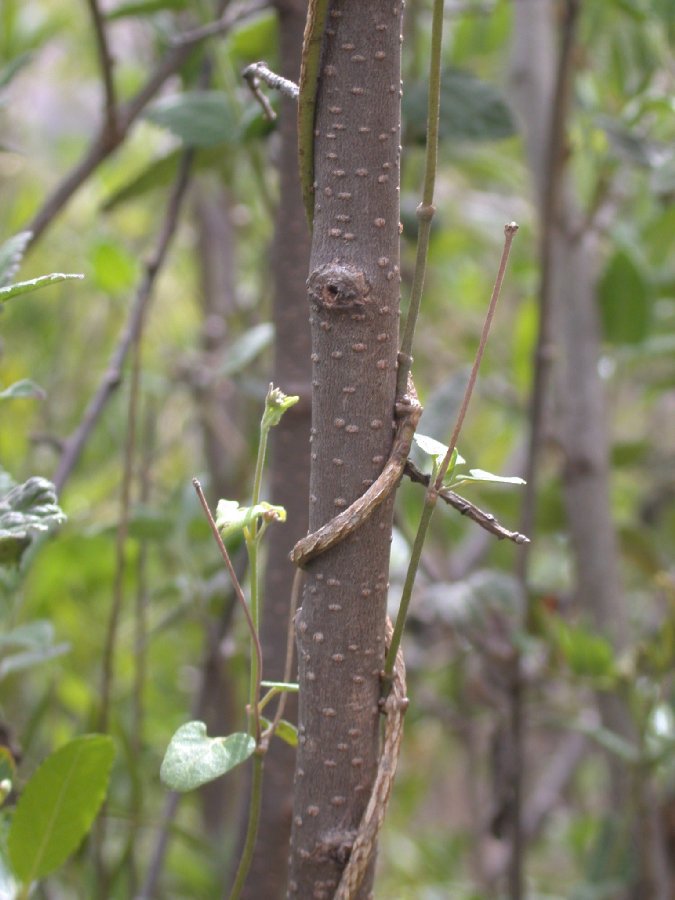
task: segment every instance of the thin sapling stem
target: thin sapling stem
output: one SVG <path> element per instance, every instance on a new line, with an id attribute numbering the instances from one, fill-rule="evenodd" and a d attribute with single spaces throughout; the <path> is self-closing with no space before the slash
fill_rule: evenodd
<path id="1" fill-rule="evenodd" d="M 251 712 L 253 727 L 250 733 L 259 741 L 260 735 L 260 725 L 257 700 L 260 692 L 260 681 L 262 673 L 262 651 L 259 639 L 248 604 L 226 548 L 205 497 L 201 484 L 197 478 L 192 479 L 193 484 L 227 569 L 237 598 L 242 608 L 250 634 L 257 675 L 257 679 L 251 705 Z"/>
<path id="2" fill-rule="evenodd" d="M 401 599 L 392 637 L 385 661 L 384 672 L 385 685 L 391 681 L 396 655 L 400 644 L 423 547 L 432 515 L 436 505 L 443 482 L 454 459 L 457 441 L 464 421 L 486 345 L 505 274 L 513 238 L 518 229 L 516 222 L 505 225 L 505 239 L 498 272 L 471 372 L 452 434 L 451 440 L 444 458 L 430 479 L 418 528 L 414 541 Z"/>

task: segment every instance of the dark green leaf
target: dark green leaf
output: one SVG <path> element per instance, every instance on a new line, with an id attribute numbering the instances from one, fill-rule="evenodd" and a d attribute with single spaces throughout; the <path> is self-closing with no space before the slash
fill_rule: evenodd
<path id="1" fill-rule="evenodd" d="M 184 151 L 180 149 L 172 152 L 166 156 L 151 162 L 128 182 L 118 189 L 103 202 L 102 211 L 109 212 L 121 204 L 143 195 L 154 188 L 165 187 L 174 181 L 178 168 L 179 162 Z"/>
<path id="2" fill-rule="evenodd" d="M 242 733 L 235 733 L 226 737 L 208 738 L 206 725 L 198 720 L 181 726 L 172 738 L 161 766 L 160 774 L 162 782 L 170 789 L 182 792 L 192 790 L 221 776 L 250 757 L 255 749 L 255 740 L 249 735 Z"/>
<path id="3" fill-rule="evenodd" d="M 22 379 L 0 392 L 0 400 L 23 398 L 40 399 L 45 399 L 46 393 L 43 389 L 29 379 Z"/>
<path id="4" fill-rule="evenodd" d="M 515 131 L 514 123 L 510 112 L 499 90 L 493 85 L 477 78 L 469 72 L 454 68 L 447 68 L 442 72 L 439 140 L 449 142 L 498 140 L 513 135 Z M 425 83 L 416 83 L 406 90 L 403 100 L 404 119 L 406 123 L 406 134 L 410 140 L 422 144 L 426 141 L 427 89 Z"/>
<path id="5" fill-rule="evenodd" d="M 157 188 L 164 188 L 174 182 L 184 150 L 180 148 L 158 159 L 152 161 L 137 174 L 115 191 L 104 202 L 101 209 L 105 212 L 110 212 L 118 206 L 140 197 Z M 221 147 L 200 149 L 195 153 L 194 168 L 200 171 L 215 167 L 223 163 L 223 155 Z"/>
<path id="6" fill-rule="evenodd" d="M 619 250 L 611 258 L 598 284 L 598 296 L 605 339 L 613 343 L 626 344 L 638 343 L 648 336 L 651 317 L 651 290 L 646 278 L 631 256 L 625 250 Z"/>
<path id="7" fill-rule="evenodd" d="M 86 735 L 73 740 L 47 758 L 29 781 L 22 794 L 13 818 L 9 834 L 8 847 L 12 867 L 25 885 L 45 876 L 62 864 L 77 848 L 88 831 L 104 799 L 114 756 L 114 746 L 111 738 L 104 735 Z"/>
<path id="8" fill-rule="evenodd" d="M 229 96 L 223 92 L 211 91 L 187 91 L 182 93 L 162 98 L 146 111 L 144 115 L 150 121 L 159 126 L 167 129 L 182 140 L 185 145 L 196 147 L 209 147 L 219 144 L 232 144 L 238 140 L 239 131 Z"/>

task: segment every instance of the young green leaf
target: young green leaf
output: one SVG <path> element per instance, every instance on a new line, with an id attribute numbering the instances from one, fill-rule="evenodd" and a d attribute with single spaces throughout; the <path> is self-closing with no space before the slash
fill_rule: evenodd
<path id="1" fill-rule="evenodd" d="M 21 796 L 11 824 L 8 840 L 9 858 L 14 871 L 25 885 L 45 876 L 57 868 L 75 851 L 90 828 L 104 800 L 115 753 L 112 739 L 108 736 L 92 734 L 76 738 L 47 758 L 28 782 Z"/>
<path id="2" fill-rule="evenodd" d="M 27 281 L 15 283 L 4 287 L 0 287 L 0 303 L 4 303 L 11 298 L 22 294 L 29 293 L 58 282 L 75 279 L 80 280 L 84 278 L 84 275 L 80 274 L 51 273 L 53 274 L 43 276 Z"/>
<path id="3" fill-rule="evenodd" d="M 292 747 L 297 747 L 298 741 L 298 732 L 296 726 L 286 720 L 282 719 L 277 724 L 274 733 L 279 738 Z M 271 721 L 261 716 L 260 720 L 263 728 L 266 729 L 272 725 Z"/>
<path id="4" fill-rule="evenodd" d="M 286 720 L 282 719 L 276 724 L 275 735 L 281 739 L 291 747 L 297 747 L 298 741 L 298 732 L 296 726 Z"/>
<path id="5" fill-rule="evenodd" d="M 216 524 L 224 538 L 244 529 L 250 525 L 259 517 L 269 521 L 286 522 L 286 512 L 283 507 L 272 505 L 264 501 L 250 507 L 241 507 L 237 501 L 221 499 L 217 505 L 216 516 Z"/>
<path id="6" fill-rule="evenodd" d="M 22 379 L 14 383 L 4 390 L 0 391 L 0 400 L 23 398 L 39 399 L 42 400 L 46 398 L 46 392 L 39 386 L 29 379 Z"/>
<path id="7" fill-rule="evenodd" d="M 432 458 L 434 465 L 438 465 L 444 458 L 447 452 L 448 447 L 435 439 L 423 434 L 415 433 L 413 440 L 416 445 L 423 453 Z M 450 471 L 457 466 L 463 465 L 467 462 L 455 448 L 450 468 Z"/>
<path id="8" fill-rule="evenodd" d="M 192 790 L 221 776 L 250 757 L 255 749 L 255 739 L 249 735 L 242 733 L 234 733 L 226 737 L 211 738 L 207 736 L 207 728 L 203 722 L 193 721 L 180 727 L 172 738 L 161 766 L 160 775 L 162 782 L 170 789 L 183 792 Z"/>
<path id="9" fill-rule="evenodd" d="M 453 482 L 453 486 L 465 483 L 490 483 L 505 484 L 522 485 L 526 483 L 525 480 L 518 476 L 499 476 L 481 469 L 470 469 L 468 475 L 461 475 Z"/>
<path id="10" fill-rule="evenodd" d="M 286 395 L 278 388 L 270 384 L 265 403 L 265 408 L 262 420 L 261 427 L 264 430 L 268 430 L 278 424 L 286 411 L 299 402 L 299 396 L 293 395 Z"/>

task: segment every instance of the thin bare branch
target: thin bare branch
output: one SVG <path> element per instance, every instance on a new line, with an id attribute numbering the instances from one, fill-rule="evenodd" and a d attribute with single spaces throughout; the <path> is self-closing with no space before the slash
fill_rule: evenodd
<path id="1" fill-rule="evenodd" d="M 181 42 L 170 48 L 135 96 L 117 111 L 117 126 L 115 132 L 110 132 L 105 122 L 100 127 L 82 158 L 57 186 L 35 215 L 27 227 L 32 233 L 30 248 L 34 246 L 61 210 L 101 163 L 109 157 L 125 139 L 129 131 L 142 112 L 168 78 L 181 68 L 188 59 L 193 49 L 207 36 L 194 33 L 182 36 Z M 263 0 L 251 0 L 251 2 L 234 5 L 228 9 L 219 21 L 219 33 L 225 33 L 237 23 L 264 8 Z"/>
<path id="2" fill-rule="evenodd" d="M 105 127 L 110 136 L 114 135 L 117 129 L 117 101 L 113 74 L 114 60 L 109 47 L 105 26 L 99 5 L 98 0 L 87 0 L 94 28 L 104 96 L 104 115 Z"/>
<path id="3" fill-rule="evenodd" d="M 185 33 L 175 38 L 172 44 L 176 47 L 193 46 L 208 38 L 226 33 L 232 26 L 231 16 L 237 16 L 237 20 L 268 8 L 269 4 L 268 0 L 248 0 L 248 2 L 235 5 L 228 7 L 228 11 L 215 21 Z"/>
<path id="4" fill-rule="evenodd" d="M 183 157 L 176 182 L 169 200 L 155 249 L 147 263 L 124 329 L 110 359 L 109 365 L 95 394 L 91 400 L 77 429 L 67 440 L 54 480 L 55 485 L 60 493 L 75 466 L 90 435 L 98 421 L 111 395 L 121 382 L 123 364 L 140 330 L 147 305 L 150 299 L 157 276 L 165 260 L 168 249 L 178 223 L 179 215 L 188 185 L 193 152 L 188 150 Z"/>
<path id="5" fill-rule="evenodd" d="M 246 81 L 256 99 L 260 104 L 268 120 L 273 122 L 276 118 L 276 114 L 268 99 L 260 90 L 259 85 L 261 81 L 286 96 L 294 100 L 298 99 L 299 91 L 298 85 L 291 81 L 273 72 L 263 60 L 249 64 L 242 72 L 242 76 Z"/>

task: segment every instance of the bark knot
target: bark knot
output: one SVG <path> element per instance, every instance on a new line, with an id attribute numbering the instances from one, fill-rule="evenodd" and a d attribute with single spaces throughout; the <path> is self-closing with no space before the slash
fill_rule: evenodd
<path id="1" fill-rule="evenodd" d="M 335 263 L 329 263 L 319 267 L 312 272 L 307 283 L 311 303 L 322 309 L 341 311 L 362 307 L 370 302 L 370 284 L 362 271 L 354 267 Z"/>

